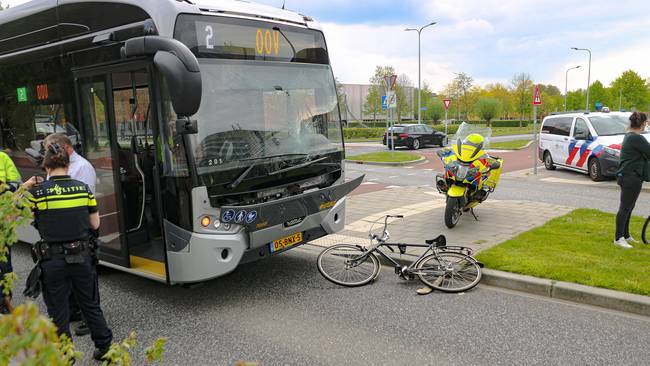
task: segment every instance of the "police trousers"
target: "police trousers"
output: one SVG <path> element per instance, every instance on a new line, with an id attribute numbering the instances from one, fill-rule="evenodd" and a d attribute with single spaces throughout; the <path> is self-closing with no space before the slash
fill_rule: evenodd
<path id="1" fill-rule="evenodd" d="M 99 303 L 99 293 L 96 270 L 90 256 L 86 256 L 84 263 L 67 264 L 62 254 L 56 254 L 52 259 L 41 262 L 43 294 L 48 313 L 58 329 L 58 334 L 65 334 L 72 338 L 69 327 L 70 319 L 70 313 L 69 300 L 72 293 L 78 302 L 81 312 L 91 331 L 91 336 L 96 348 L 105 348 L 111 345 L 112 339 L 112 332 L 108 327 Z"/>

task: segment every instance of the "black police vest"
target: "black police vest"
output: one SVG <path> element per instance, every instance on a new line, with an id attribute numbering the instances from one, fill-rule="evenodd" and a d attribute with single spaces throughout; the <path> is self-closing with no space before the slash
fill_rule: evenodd
<path id="1" fill-rule="evenodd" d="M 97 211 L 97 201 L 86 184 L 72 179 L 68 176 L 55 176 L 30 190 L 31 197 L 27 197 L 31 204 L 36 225 L 42 239 L 49 243 L 62 243 L 88 239 L 90 226 L 89 214 Z"/>

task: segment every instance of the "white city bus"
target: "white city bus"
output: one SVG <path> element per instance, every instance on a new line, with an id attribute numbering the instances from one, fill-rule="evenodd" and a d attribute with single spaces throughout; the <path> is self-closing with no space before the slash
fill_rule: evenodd
<path id="1" fill-rule="evenodd" d="M 233 271 L 239 264 L 265 258 L 342 229 L 345 221 L 345 196 L 358 186 L 362 178 L 346 182 L 343 163 L 344 149 L 338 101 L 325 40 L 320 26 L 307 16 L 275 8 L 230 0 L 118 0 L 112 1 L 37 0 L 0 12 L 0 143 L 16 163 L 24 179 L 41 172 L 42 141 L 49 132 L 68 133 L 77 151 L 92 163 L 98 174 L 96 193 L 101 214 L 100 261 L 105 265 L 171 284 L 193 283 L 217 277 Z M 20 229 L 20 240 L 34 243 L 39 236 L 31 226 Z"/>

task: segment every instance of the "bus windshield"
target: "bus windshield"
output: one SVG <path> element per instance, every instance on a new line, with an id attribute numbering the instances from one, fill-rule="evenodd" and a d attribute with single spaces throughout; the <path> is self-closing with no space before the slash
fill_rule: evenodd
<path id="1" fill-rule="evenodd" d="M 296 155 L 315 156 L 342 150 L 340 120 L 334 81 L 329 65 L 244 60 L 200 59 L 203 84 L 203 92 L 200 110 L 194 117 L 198 122 L 198 134 L 191 137 L 195 154 L 198 173 L 205 174 L 250 165 L 250 160 L 280 159 Z"/>

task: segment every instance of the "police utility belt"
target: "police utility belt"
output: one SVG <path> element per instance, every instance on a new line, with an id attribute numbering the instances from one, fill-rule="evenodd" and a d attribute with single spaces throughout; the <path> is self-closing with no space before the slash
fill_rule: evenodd
<path id="1" fill-rule="evenodd" d="M 59 257 L 63 257 L 68 264 L 75 264 L 84 263 L 86 257 L 94 255 L 96 247 L 95 241 L 82 240 L 65 243 L 47 243 L 44 241 L 40 241 L 35 244 L 32 249 L 32 255 L 35 262 L 44 262 Z"/>

